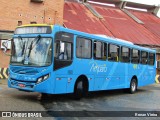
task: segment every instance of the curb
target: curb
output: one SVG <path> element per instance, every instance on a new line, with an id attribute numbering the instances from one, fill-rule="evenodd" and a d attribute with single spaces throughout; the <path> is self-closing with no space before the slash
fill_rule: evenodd
<path id="1" fill-rule="evenodd" d="M 7 85 L 8 80 L 6 79 L 0 79 L 0 85 Z"/>

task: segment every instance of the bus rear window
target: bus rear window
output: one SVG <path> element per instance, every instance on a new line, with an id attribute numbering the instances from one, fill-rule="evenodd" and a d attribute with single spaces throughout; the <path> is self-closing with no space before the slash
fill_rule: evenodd
<path id="1" fill-rule="evenodd" d="M 51 26 L 28 26 L 24 27 L 20 27 L 16 28 L 15 32 L 13 33 L 16 34 L 49 34 L 53 31 L 51 31 Z"/>
<path id="2" fill-rule="evenodd" d="M 148 64 L 150 65 L 154 65 L 155 58 L 155 54 L 153 53 L 149 53 L 149 59 Z"/>

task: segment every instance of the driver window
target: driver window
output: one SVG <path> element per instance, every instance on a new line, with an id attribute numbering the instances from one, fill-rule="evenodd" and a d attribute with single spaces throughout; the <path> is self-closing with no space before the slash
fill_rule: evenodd
<path id="1" fill-rule="evenodd" d="M 60 41 L 59 44 L 59 50 L 57 55 L 57 59 L 64 60 L 71 60 L 71 43 L 67 43 L 67 42 Z"/>
<path id="2" fill-rule="evenodd" d="M 65 43 L 61 41 L 60 42 L 60 50 L 57 56 L 57 59 L 62 59 L 60 60 L 64 59 L 67 59 L 67 56 L 63 53 L 65 53 Z"/>
<path id="3" fill-rule="evenodd" d="M 56 39 L 54 46 L 54 57 L 58 60 L 72 60 L 72 36 L 68 35 L 70 34 L 64 33 L 62 34 L 62 32 L 60 32 L 61 34 L 57 33 L 59 34 L 56 36 L 58 39 Z"/>

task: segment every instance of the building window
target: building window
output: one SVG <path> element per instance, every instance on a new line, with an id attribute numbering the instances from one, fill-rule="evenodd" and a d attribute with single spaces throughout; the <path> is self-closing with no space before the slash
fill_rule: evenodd
<path id="1" fill-rule="evenodd" d="M 76 52 L 76 56 L 79 58 L 84 58 L 88 59 L 92 57 L 92 53 L 91 55 L 92 51 L 92 45 L 90 44 L 92 44 L 91 40 L 84 38 L 82 38 L 78 37 L 76 43 L 76 50 L 77 48 Z"/>
<path id="2" fill-rule="evenodd" d="M 22 21 L 18 21 L 18 26 L 21 26 L 22 25 Z"/>
<path id="3" fill-rule="evenodd" d="M 30 22 L 30 24 L 37 24 L 37 22 L 33 21 L 34 22 Z"/>
<path id="4" fill-rule="evenodd" d="M 29 0 L 32 2 L 37 2 L 40 3 L 45 1 L 43 0 Z"/>

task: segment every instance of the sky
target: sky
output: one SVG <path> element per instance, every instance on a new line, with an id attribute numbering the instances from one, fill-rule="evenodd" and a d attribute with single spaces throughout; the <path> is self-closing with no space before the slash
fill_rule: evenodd
<path id="1" fill-rule="evenodd" d="M 160 5 L 160 0 L 123 0 L 125 1 L 129 1 L 139 3 L 150 5 L 157 5 L 155 6 Z"/>

